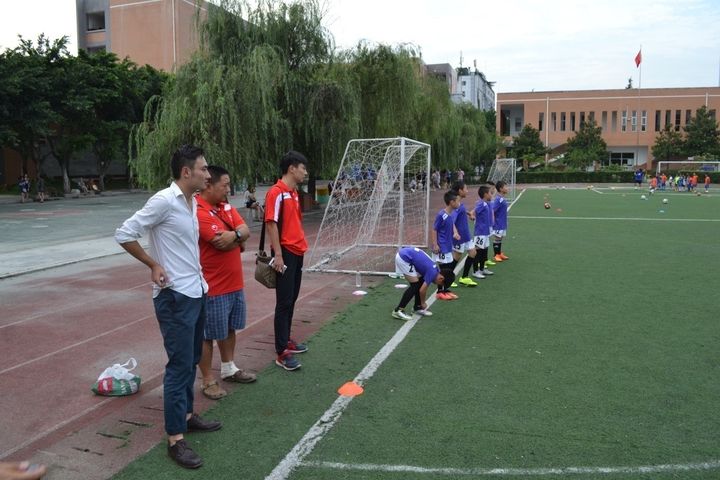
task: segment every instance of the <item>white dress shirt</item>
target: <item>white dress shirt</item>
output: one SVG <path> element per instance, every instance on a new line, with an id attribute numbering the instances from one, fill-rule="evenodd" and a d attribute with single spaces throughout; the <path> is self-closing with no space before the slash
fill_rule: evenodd
<path id="1" fill-rule="evenodd" d="M 200 263 L 199 244 L 199 226 L 196 214 L 197 208 L 196 199 L 192 198 L 192 210 L 181 190 L 174 181 L 169 187 L 158 192 L 148 200 L 144 207 L 127 220 L 116 230 L 115 239 L 120 244 L 136 241 L 147 232 L 149 240 L 149 255 L 161 265 L 167 274 L 167 287 L 191 298 L 198 298 L 208 291 L 208 286 L 203 277 Z M 153 298 L 159 294 L 162 289 L 153 283 Z"/>

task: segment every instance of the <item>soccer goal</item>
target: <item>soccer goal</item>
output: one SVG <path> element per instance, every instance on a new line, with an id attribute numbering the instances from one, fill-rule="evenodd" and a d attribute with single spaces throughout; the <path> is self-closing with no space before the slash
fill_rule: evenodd
<path id="1" fill-rule="evenodd" d="M 515 199 L 516 191 L 516 159 L 512 158 L 500 158 L 494 160 L 490 168 L 487 181 L 495 183 L 502 181 L 506 182 L 508 189 L 508 194 L 506 197 L 508 201 L 512 201 Z"/>
<path id="2" fill-rule="evenodd" d="M 720 161 L 691 161 L 657 161 L 657 173 L 659 174 L 663 172 L 700 172 L 707 173 L 720 171 Z"/>
<path id="3" fill-rule="evenodd" d="M 337 174 L 316 240 L 307 260 L 306 271 L 365 274 L 393 274 L 395 270 L 394 259 L 399 246 L 413 246 L 424 247 L 428 246 L 429 226 L 428 214 L 430 189 L 428 182 L 430 175 L 431 150 L 430 145 L 406 138 L 387 138 L 383 139 L 354 139 L 348 143 Z"/>

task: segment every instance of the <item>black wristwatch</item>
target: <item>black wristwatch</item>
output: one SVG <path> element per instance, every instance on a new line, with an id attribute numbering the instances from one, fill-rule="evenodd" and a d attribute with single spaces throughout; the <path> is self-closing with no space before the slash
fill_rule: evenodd
<path id="1" fill-rule="evenodd" d="M 242 240 L 242 235 L 240 231 L 239 230 L 235 230 L 236 240 L 237 242 L 241 242 Z"/>

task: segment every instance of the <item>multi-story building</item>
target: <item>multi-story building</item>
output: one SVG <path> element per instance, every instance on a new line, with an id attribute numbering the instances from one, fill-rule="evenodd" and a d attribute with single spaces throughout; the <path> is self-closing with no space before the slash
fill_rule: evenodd
<path id="1" fill-rule="evenodd" d="M 456 92 L 457 84 L 457 72 L 450 64 L 447 63 L 443 64 L 429 64 L 425 66 L 426 72 L 428 74 L 436 77 L 446 82 L 448 86 L 448 90 L 451 95 Z"/>
<path id="2" fill-rule="evenodd" d="M 208 6 L 204 1 L 184 0 L 76 0 L 78 39 L 78 47 L 90 51 L 106 51 L 115 53 L 120 58 L 128 57 L 137 64 L 143 65 L 148 64 L 156 68 L 169 72 L 188 60 L 199 44 L 198 34 L 195 27 L 198 9 L 202 14 L 206 13 Z"/>
<path id="3" fill-rule="evenodd" d="M 586 120 L 594 120 L 602 130 L 602 136 L 607 144 L 610 154 L 605 165 L 614 164 L 631 168 L 637 165 L 651 168 L 653 160 L 651 149 L 659 132 L 667 125 L 671 125 L 676 131 L 680 131 L 694 115 L 698 108 L 705 106 L 714 118 L 720 106 L 720 87 L 700 87 L 696 88 L 661 88 L 637 89 L 498 93 L 496 130 L 509 141 L 519 134 L 526 123 L 540 131 L 540 137 L 550 149 L 561 149 Z"/>
<path id="4" fill-rule="evenodd" d="M 453 100 L 457 103 L 467 102 L 472 104 L 474 107 L 484 111 L 493 110 L 495 107 L 495 93 L 493 89 L 494 82 L 488 82 L 484 74 L 476 69 L 472 71 L 468 68 L 458 68 L 456 95 L 453 95 Z"/>

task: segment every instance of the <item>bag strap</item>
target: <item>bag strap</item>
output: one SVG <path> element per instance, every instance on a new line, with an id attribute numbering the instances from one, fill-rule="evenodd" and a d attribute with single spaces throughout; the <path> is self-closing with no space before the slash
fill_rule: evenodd
<path id="1" fill-rule="evenodd" d="M 277 227 L 278 231 L 278 235 L 279 241 L 281 238 L 282 214 L 283 210 L 284 198 L 283 199 L 284 192 L 278 188 L 280 191 L 279 195 L 281 196 L 280 206 L 279 209 Z M 264 252 L 265 241 L 266 227 L 266 223 L 263 218 L 263 221 L 260 238 L 259 248 L 259 252 Z M 275 256 L 271 244 L 270 249 L 271 256 Z M 272 188 L 276 188 L 275 186 Z"/>
<path id="2" fill-rule="evenodd" d="M 121 367 L 123 367 L 127 369 L 129 371 L 131 371 L 137 367 L 137 362 L 134 357 L 133 359 L 132 356 L 127 362 L 121 365 Z M 129 368 L 128 368 L 131 364 L 133 366 Z"/>

